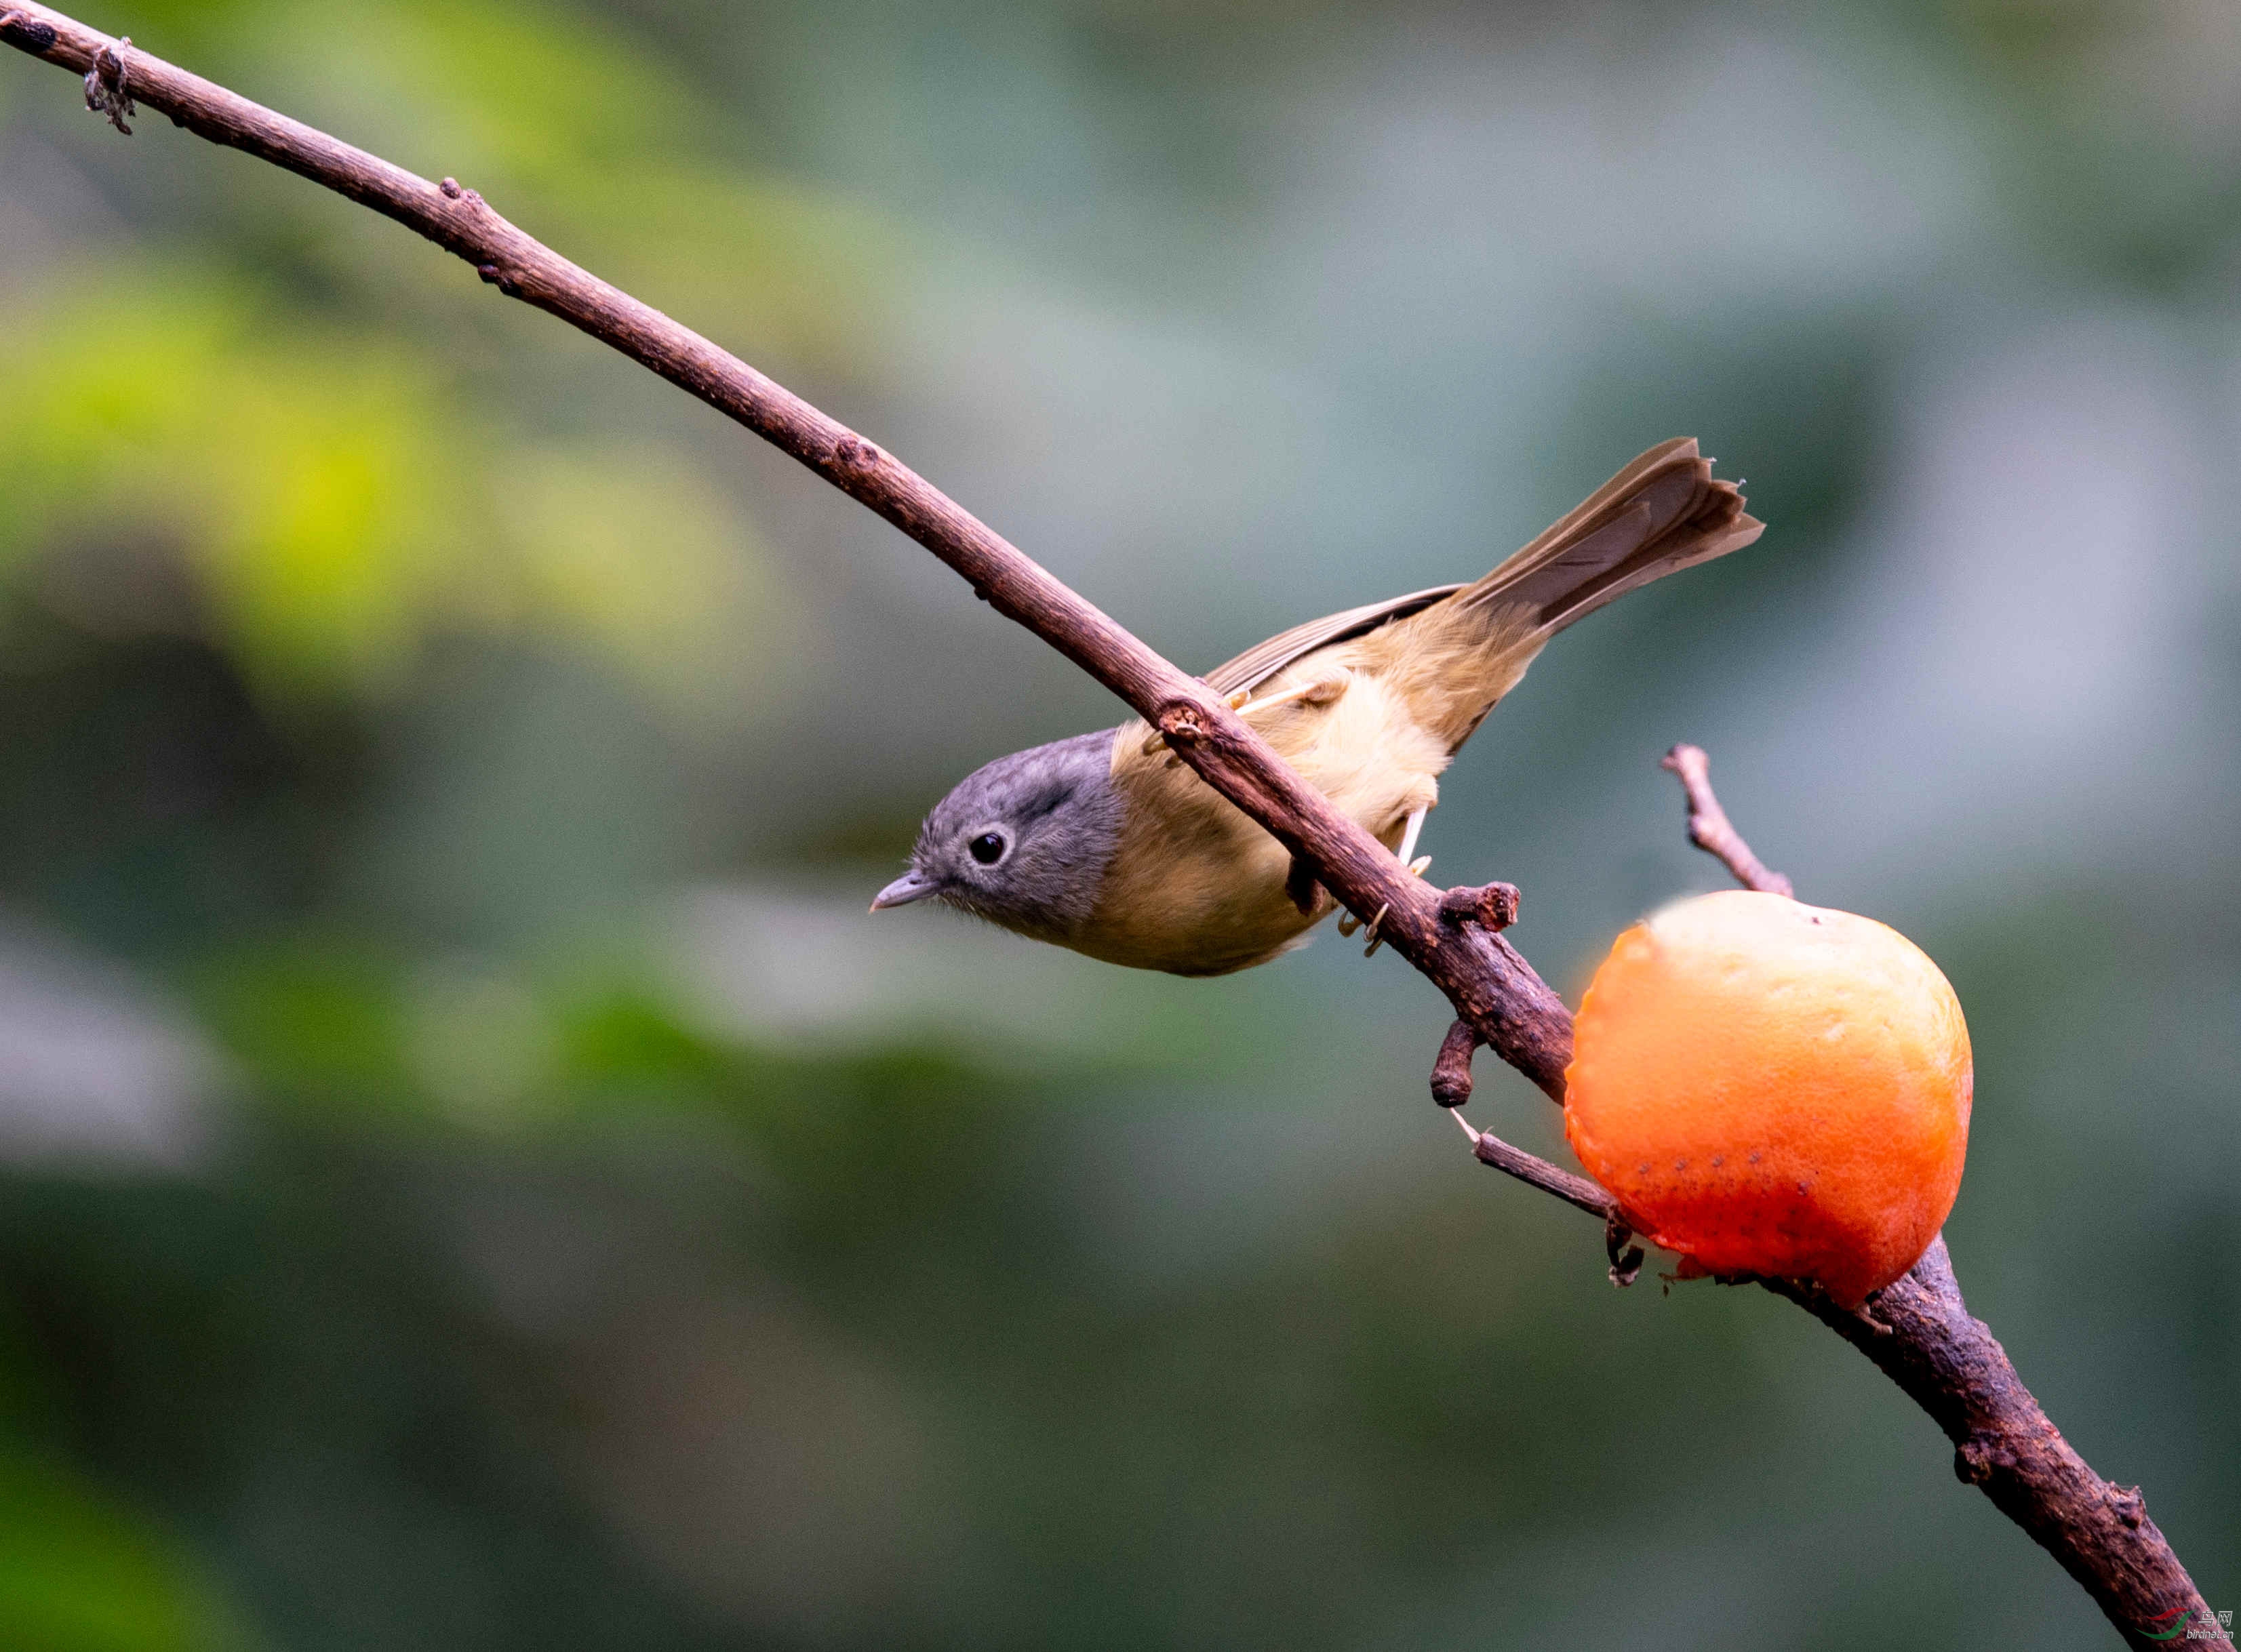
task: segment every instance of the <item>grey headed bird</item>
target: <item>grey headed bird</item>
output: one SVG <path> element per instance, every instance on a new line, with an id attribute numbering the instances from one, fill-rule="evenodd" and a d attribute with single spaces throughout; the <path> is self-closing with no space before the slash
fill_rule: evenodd
<path id="1" fill-rule="evenodd" d="M 1734 484 L 1715 479 L 1693 439 L 1681 438 L 1648 451 L 1539 538 L 1475 582 L 1422 590 L 1299 625 L 1240 655 L 1205 678 L 1300 775 L 1407 862 L 1451 758 L 1555 632 L 1636 587 L 1752 543 L 1763 531 Z M 933 899 L 1026 935 L 1120 965 L 1194 975 L 1223 974 L 1264 962 L 1298 944 L 1333 906 L 1320 888 L 1305 912 L 1287 890 L 1291 857 L 1274 839 L 1179 762 L 1142 719 L 1002 757 L 966 777 L 924 820 L 906 873 L 878 893 L 873 911 Z"/>

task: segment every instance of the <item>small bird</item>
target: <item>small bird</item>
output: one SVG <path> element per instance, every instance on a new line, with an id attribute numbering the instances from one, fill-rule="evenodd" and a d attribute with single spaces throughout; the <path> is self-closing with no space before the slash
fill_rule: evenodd
<path id="1" fill-rule="evenodd" d="M 1693 439 L 1679 438 L 1649 450 L 1539 538 L 1475 583 L 1433 587 L 1301 625 L 1240 655 L 1205 678 L 1290 766 L 1406 862 L 1451 758 L 1555 632 L 1636 586 L 1751 544 L 1763 531 L 1734 484 L 1716 479 Z M 906 873 L 878 893 L 873 912 L 933 898 L 1022 934 L 1116 964 L 1194 976 L 1221 975 L 1262 963 L 1298 945 L 1335 905 L 1325 892 L 1292 882 L 1288 852 L 1171 754 L 1142 719 L 1002 757 L 966 777 L 925 819 Z"/>

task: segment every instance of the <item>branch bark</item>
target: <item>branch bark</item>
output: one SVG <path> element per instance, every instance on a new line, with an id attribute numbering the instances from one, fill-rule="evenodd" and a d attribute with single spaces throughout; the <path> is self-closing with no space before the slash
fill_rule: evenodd
<path id="1" fill-rule="evenodd" d="M 1358 917 L 1383 913 L 1381 936 L 1448 997 L 1462 1026 L 1561 1105 L 1571 1050 L 1571 1020 L 1561 1001 L 1498 931 L 1508 920 L 1488 898 L 1442 899 L 1305 783 L 1204 685 L 1177 669 L 906 465 L 699 335 L 559 257 L 450 178 L 435 184 L 35 3 L 0 2 L 0 42 L 84 77 L 87 104 L 124 131 L 137 103 L 199 136 L 286 169 L 391 217 L 460 257 L 503 294 L 542 309 L 646 366 L 792 456 L 940 557 L 1000 612 L 1032 630 L 1143 715 L 1193 770 L 1274 836 Z M 2165 1644 L 2172 1625 L 2215 1622 L 2137 1496 L 2102 1481 L 2052 1429 L 1985 1327 L 1966 1314 L 1941 1240 L 1908 1277 L 1871 1300 L 1872 1321 L 1777 1281 L 1765 1283 L 1811 1311 L 1873 1360 L 1956 1441 L 1957 1470 L 2055 1555 L 2134 1646 Z M 1473 1131 L 1479 1157 L 1604 1219 L 1616 1278 L 1625 1235 L 1609 1197 L 1591 1183 Z M 1698 767 L 1690 792 L 1698 841 L 1740 845 Z M 1773 878 L 1745 849 L 1729 862 L 1744 882 Z"/>

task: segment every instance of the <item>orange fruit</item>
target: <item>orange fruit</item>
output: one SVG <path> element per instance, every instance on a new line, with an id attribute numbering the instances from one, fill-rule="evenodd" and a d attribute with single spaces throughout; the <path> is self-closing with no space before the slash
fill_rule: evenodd
<path id="1" fill-rule="evenodd" d="M 1576 1017 L 1575 1057 L 1567 1074 L 1566 1135 L 1576 1155 L 1640 1234 L 1714 1274 L 1748 1274 L 1817 1282 L 1841 1303 L 1855 1305 L 1911 1267 L 1937 1234 L 1958 1192 L 1970 1114 L 1974 1073 L 1963 1013 L 1950 984 L 1925 953 L 1895 931 L 1866 917 L 1736 890 L 1682 900 L 1624 932 L 1595 975 Z"/>

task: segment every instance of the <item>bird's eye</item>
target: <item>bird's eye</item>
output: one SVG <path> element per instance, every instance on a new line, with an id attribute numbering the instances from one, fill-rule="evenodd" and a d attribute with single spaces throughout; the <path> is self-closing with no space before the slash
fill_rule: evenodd
<path id="1" fill-rule="evenodd" d="M 992 866 L 1003 857 L 1007 846 L 1006 840 L 1000 833 L 988 831 L 977 836 L 968 844 L 968 852 L 976 861 L 984 866 Z"/>

